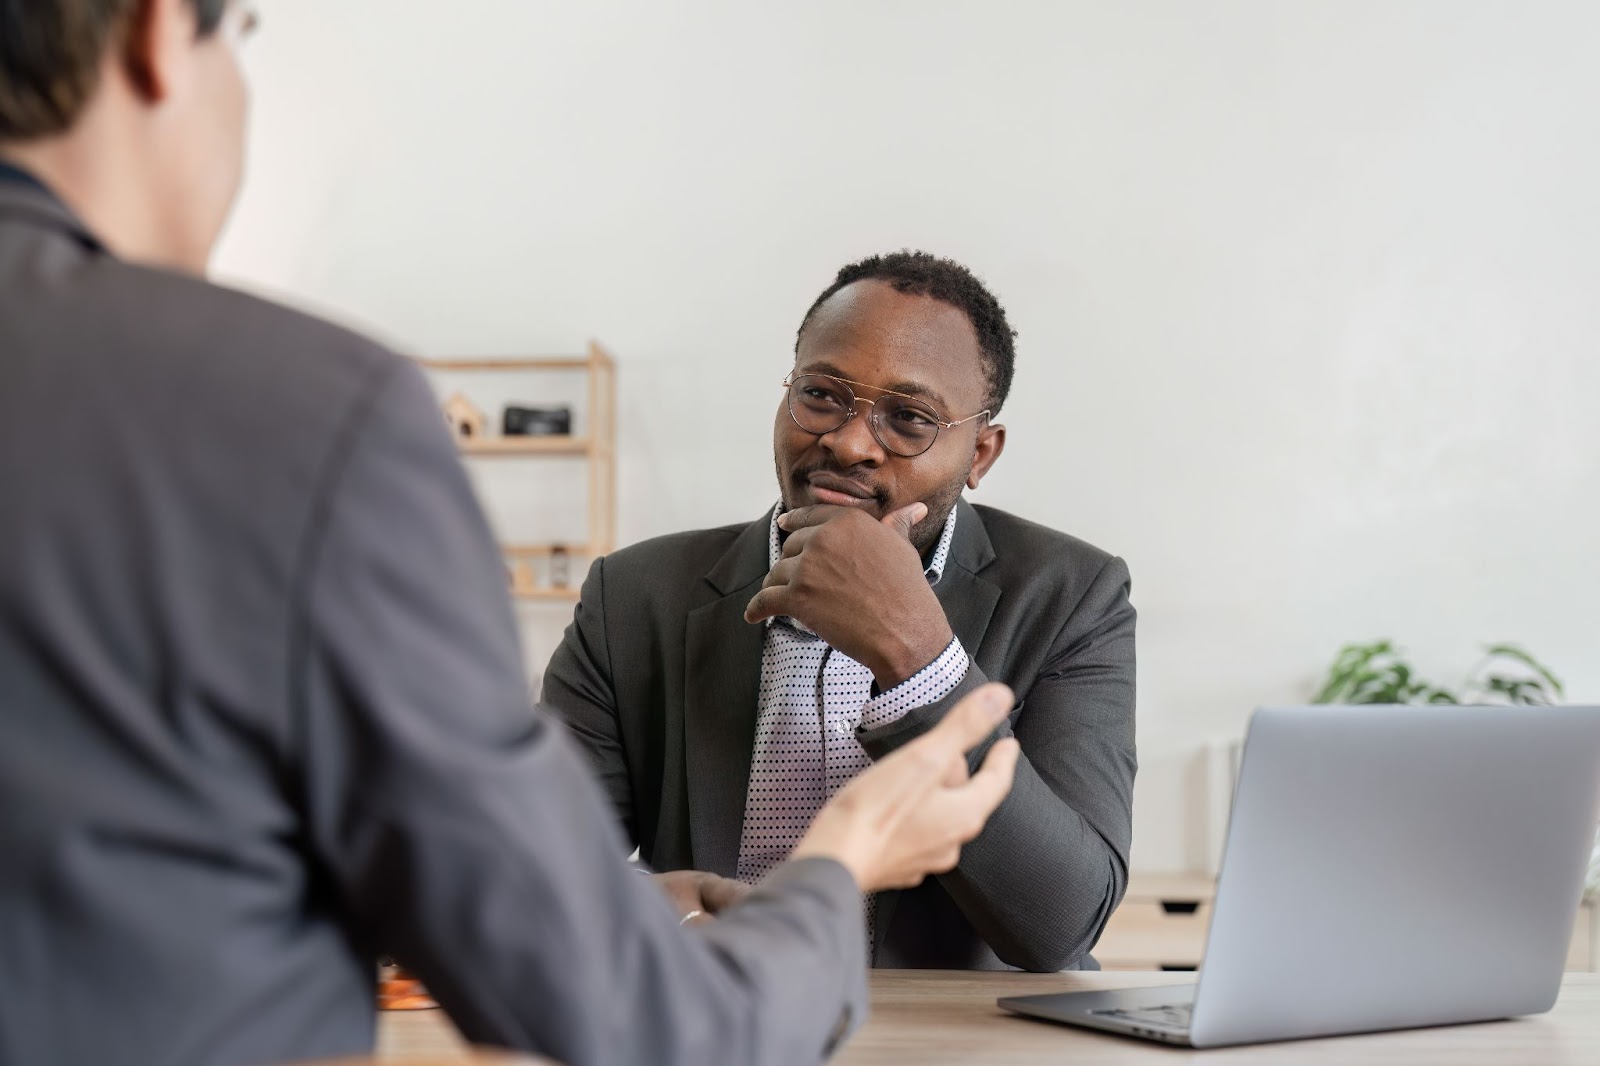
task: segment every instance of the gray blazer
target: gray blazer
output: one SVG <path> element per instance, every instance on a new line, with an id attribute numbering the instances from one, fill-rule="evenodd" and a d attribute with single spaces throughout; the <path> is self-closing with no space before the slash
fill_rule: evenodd
<path id="1" fill-rule="evenodd" d="M 347 332 L 201 281 L 118 261 L 42 189 L 0 181 L 0 1064 L 255 1064 L 367 1052 L 373 1043 L 375 955 L 390 952 L 418 973 L 470 1039 L 538 1051 L 570 1064 L 810 1063 L 865 1012 L 863 923 L 853 881 L 839 864 L 817 859 L 785 868 L 758 900 L 705 930 L 683 930 L 661 893 L 626 869 L 613 817 L 564 733 L 531 711 L 500 560 L 425 381 L 410 364 Z"/>
<path id="2" fill-rule="evenodd" d="M 961 502 L 950 557 L 935 591 L 953 629 L 975 662 L 952 696 L 857 738 L 875 759 L 931 727 L 962 694 L 992 678 L 1012 685 L 1020 704 L 997 736 L 1015 733 L 1023 750 L 1012 792 L 951 873 L 879 899 L 874 965 L 889 967 L 1020 968 L 1043 971 L 1096 964 L 1086 954 L 1125 891 L 1135 768 L 1135 619 L 1126 564 L 1084 542 L 994 509 Z M 667 536 L 618 551 L 592 565 L 574 621 L 548 667 L 542 700 L 566 720 L 595 767 L 630 840 L 657 869 L 697 868 L 735 876 L 754 742 L 764 627 L 745 623 L 742 611 L 768 571 L 769 515 L 750 524 Z"/>

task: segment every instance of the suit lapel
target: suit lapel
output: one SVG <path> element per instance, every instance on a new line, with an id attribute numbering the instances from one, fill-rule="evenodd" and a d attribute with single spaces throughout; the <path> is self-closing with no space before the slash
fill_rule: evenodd
<path id="1" fill-rule="evenodd" d="M 952 630 L 971 657 L 976 658 L 1000 594 L 998 586 L 978 576 L 979 572 L 995 558 L 991 541 L 977 511 L 961 497 L 957 502 L 958 514 L 951 551 L 943 574 L 935 589 L 936 596 L 943 607 Z"/>
<path id="2" fill-rule="evenodd" d="M 745 804 L 752 761 L 758 708 L 760 664 L 766 628 L 744 622 L 743 611 L 767 572 L 769 516 L 748 526 L 705 578 L 719 598 L 688 613 L 686 627 L 686 657 L 684 702 L 686 782 L 693 866 L 729 877 L 736 875 Z"/>

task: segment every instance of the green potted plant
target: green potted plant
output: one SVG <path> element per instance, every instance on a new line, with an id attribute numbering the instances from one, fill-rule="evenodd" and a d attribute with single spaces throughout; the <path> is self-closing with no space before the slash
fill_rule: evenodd
<path id="1" fill-rule="evenodd" d="M 1386 639 L 1363 644 L 1349 644 L 1342 648 L 1312 702 L 1320 704 L 1471 704 L 1552 705 L 1565 697 L 1565 687 L 1552 671 L 1519 645 L 1504 643 L 1486 646 L 1484 657 L 1454 690 L 1423 680 L 1392 641 Z"/>

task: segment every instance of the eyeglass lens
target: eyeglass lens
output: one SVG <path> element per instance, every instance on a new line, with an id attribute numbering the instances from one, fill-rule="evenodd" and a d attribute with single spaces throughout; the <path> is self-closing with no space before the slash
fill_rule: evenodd
<path id="1" fill-rule="evenodd" d="M 888 451 L 907 457 L 918 455 L 932 446 L 940 428 L 936 414 L 928 407 L 906 397 L 885 393 L 872 403 L 870 425 L 876 438 Z M 792 381 L 789 388 L 789 409 L 796 423 L 807 432 L 820 435 L 835 431 L 849 421 L 858 401 L 849 386 L 838 380 L 816 375 L 802 375 Z"/>

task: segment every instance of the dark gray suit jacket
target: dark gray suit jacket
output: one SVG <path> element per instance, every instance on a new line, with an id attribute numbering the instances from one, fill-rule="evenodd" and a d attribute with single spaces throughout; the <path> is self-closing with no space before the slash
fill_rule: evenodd
<path id="1" fill-rule="evenodd" d="M 949 559 L 935 592 L 974 665 L 952 696 L 857 738 L 875 759 L 930 728 L 964 693 L 992 678 L 1012 685 L 1021 704 L 997 736 L 1014 733 L 1023 747 L 1013 790 L 954 870 L 911 891 L 886 893 L 879 903 L 874 964 L 887 967 L 1022 968 L 1041 971 L 1096 964 L 1085 957 L 1125 890 L 1135 768 L 1135 620 L 1125 563 L 1075 538 L 962 499 Z M 542 700 L 567 721 L 594 764 L 630 839 L 657 869 L 698 868 L 734 877 L 753 750 L 764 627 L 745 623 L 742 612 L 768 570 L 769 515 L 750 524 L 667 536 L 618 551 L 592 566 L 576 616 L 548 667 Z"/>
<path id="2" fill-rule="evenodd" d="M 0 182 L 0 1064 L 254 1064 L 361 1053 L 373 1043 L 375 955 L 391 952 L 420 975 L 471 1039 L 540 1051 L 567 1063 L 814 1063 L 839 1026 L 865 1014 L 863 926 L 854 882 L 839 864 L 815 859 L 786 868 L 762 898 L 707 929 L 683 931 L 661 893 L 626 869 L 613 817 L 564 733 L 531 710 L 499 557 L 421 374 L 364 339 L 240 294 L 116 260 L 43 190 Z"/>

